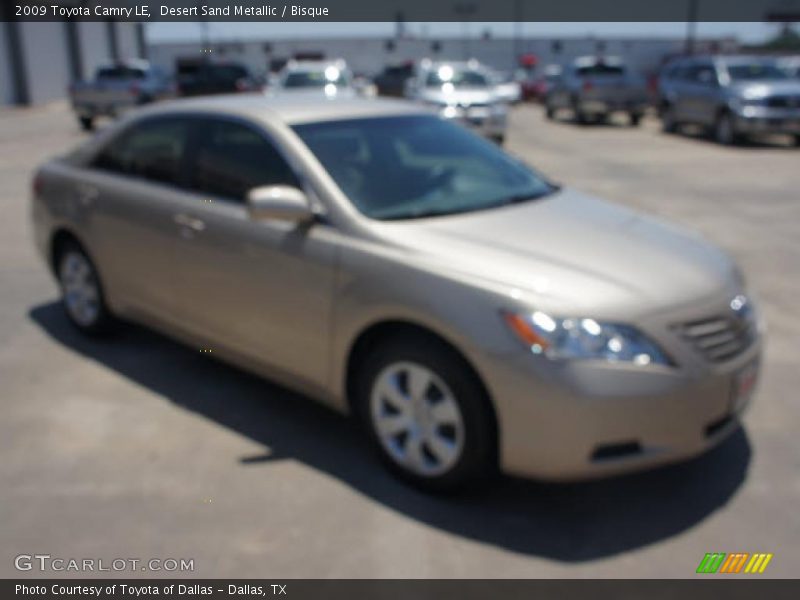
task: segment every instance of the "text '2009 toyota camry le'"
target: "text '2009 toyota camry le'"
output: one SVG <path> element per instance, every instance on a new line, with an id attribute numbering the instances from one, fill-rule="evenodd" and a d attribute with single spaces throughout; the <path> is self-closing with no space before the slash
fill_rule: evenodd
<path id="1" fill-rule="evenodd" d="M 60 283 L 67 316 L 80 329 L 92 334 L 107 329 L 115 317 L 143 323 L 357 416 L 378 453 L 395 472 L 423 487 L 442 490 L 473 482 L 496 466 L 506 473 L 546 479 L 582 479 L 646 468 L 699 455 L 736 429 L 757 377 L 763 327 L 738 268 L 728 256 L 697 236 L 654 219 L 557 186 L 489 142 L 411 103 L 349 99 L 327 101 L 237 96 L 179 101 L 147 108 L 106 129 L 82 147 L 39 168 L 33 183 L 33 218 L 37 246 Z"/>

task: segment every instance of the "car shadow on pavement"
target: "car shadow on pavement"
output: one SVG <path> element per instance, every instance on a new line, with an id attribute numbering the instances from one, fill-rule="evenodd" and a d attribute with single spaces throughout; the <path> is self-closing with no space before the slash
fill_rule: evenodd
<path id="1" fill-rule="evenodd" d="M 430 496 L 404 485 L 388 474 L 373 456 L 350 419 L 344 418 L 308 399 L 226 365 L 150 331 L 134 326 L 124 326 L 113 338 L 96 340 L 84 337 L 69 324 L 59 304 L 52 302 L 33 307 L 28 316 L 53 340 L 143 386 L 175 404 L 199 414 L 264 446 L 264 452 L 251 456 L 231 456 L 232 468 L 250 468 L 254 477 L 274 461 L 292 459 L 334 477 L 364 495 L 408 517 L 459 536 L 521 553 L 570 562 L 592 560 L 647 545 L 680 533 L 697 524 L 728 502 L 746 478 L 751 452 L 746 433 L 740 429 L 716 449 L 690 462 L 646 473 L 587 483 L 548 484 L 502 477 L 478 490 L 447 497 Z"/>

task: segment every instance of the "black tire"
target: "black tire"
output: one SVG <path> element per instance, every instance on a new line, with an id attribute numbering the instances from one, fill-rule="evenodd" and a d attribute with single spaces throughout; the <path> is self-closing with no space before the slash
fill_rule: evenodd
<path id="1" fill-rule="evenodd" d="M 497 145 L 502 146 L 505 142 L 505 135 L 501 134 L 500 135 L 496 135 L 492 137 L 492 139 Z"/>
<path id="2" fill-rule="evenodd" d="M 97 270 L 92 260 L 81 246 L 73 240 L 63 242 L 56 250 L 55 265 L 56 274 L 61 292 L 63 307 L 67 317 L 74 326 L 83 333 L 94 336 L 106 334 L 112 331 L 116 322 L 105 301 L 104 290 Z M 84 319 L 79 316 L 80 312 L 75 305 L 75 301 L 69 296 L 71 281 L 69 271 L 77 264 L 83 264 L 87 270 L 86 282 L 88 286 L 94 286 L 96 293 L 96 299 L 93 310 L 83 314 Z M 92 317 L 88 318 L 89 313 Z"/>
<path id="3" fill-rule="evenodd" d="M 793 143 L 795 147 L 800 147 L 800 135 L 797 134 L 793 136 Z"/>
<path id="4" fill-rule="evenodd" d="M 371 444 L 392 473 L 415 486 L 427 491 L 440 492 L 455 491 L 476 483 L 492 473 L 496 464 L 496 445 L 495 424 L 488 397 L 482 385 L 466 362 L 451 348 L 434 338 L 422 335 L 403 335 L 381 343 L 368 355 L 358 368 L 354 399 L 356 412 Z M 401 363 L 411 363 L 425 367 L 436 375 L 449 389 L 459 409 L 463 426 L 463 445 L 456 462 L 445 472 L 433 475 L 422 475 L 398 463 L 384 446 L 376 429 L 371 402 L 374 387 L 378 385 L 380 375 L 388 368 Z"/>
<path id="5" fill-rule="evenodd" d="M 733 117 L 729 111 L 723 111 L 718 115 L 713 128 L 713 136 L 716 142 L 722 145 L 733 146 L 738 145 L 742 143 L 742 136 L 736 132 Z"/>
<path id="6" fill-rule="evenodd" d="M 641 113 L 630 113 L 629 116 L 629 122 L 630 126 L 634 127 L 638 127 L 641 123 L 642 115 Z"/>
<path id="7" fill-rule="evenodd" d="M 577 108 L 573 108 L 576 123 L 580 125 L 586 125 L 590 123 L 590 119 L 588 115 L 582 111 Z"/>
<path id="8" fill-rule="evenodd" d="M 554 120 L 556 116 L 556 110 L 548 104 L 546 104 L 545 107 L 545 114 L 547 119 L 550 120 Z"/>
<path id="9" fill-rule="evenodd" d="M 79 123 L 83 131 L 92 131 L 94 128 L 94 121 L 93 117 L 79 117 Z"/>
<path id="10" fill-rule="evenodd" d="M 662 129 L 664 133 L 675 133 L 678 128 L 678 123 L 675 119 L 674 112 L 674 108 L 670 103 L 662 107 L 661 112 Z"/>

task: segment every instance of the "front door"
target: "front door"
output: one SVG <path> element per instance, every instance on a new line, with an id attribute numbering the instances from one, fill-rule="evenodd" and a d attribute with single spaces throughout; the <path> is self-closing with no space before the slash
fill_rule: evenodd
<path id="1" fill-rule="evenodd" d="M 284 222 L 258 222 L 249 218 L 245 202 L 246 191 L 258 186 L 276 184 L 300 186 L 297 177 L 263 132 L 237 121 L 208 118 L 200 125 L 189 163 L 189 186 L 193 193 L 192 201 L 184 204 L 180 213 L 184 218 L 176 248 L 176 277 L 183 318 L 187 326 L 201 338 L 217 341 L 227 349 L 248 357 L 275 370 L 298 376 L 313 384 L 325 385 L 328 374 L 328 353 L 339 234 L 331 226 L 320 223 L 300 225 Z"/>

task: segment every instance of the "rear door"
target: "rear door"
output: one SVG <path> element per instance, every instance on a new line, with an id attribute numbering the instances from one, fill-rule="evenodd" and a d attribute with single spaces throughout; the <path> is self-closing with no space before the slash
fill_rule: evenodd
<path id="1" fill-rule="evenodd" d="M 184 161 L 192 129 L 190 119 L 178 117 L 156 117 L 137 122 L 111 141 L 95 158 L 82 179 L 78 193 L 85 202 L 93 204 L 92 217 L 93 247 L 107 286 L 119 304 L 127 310 L 161 320 L 173 321 L 177 310 L 172 259 L 177 231 L 175 214 L 187 192 L 181 188 Z"/>
<path id="2" fill-rule="evenodd" d="M 719 85 L 716 70 L 712 64 L 707 62 L 698 62 L 689 67 L 686 71 L 682 94 L 686 120 L 703 125 L 712 125 L 716 114 L 717 100 L 719 92 Z"/>

